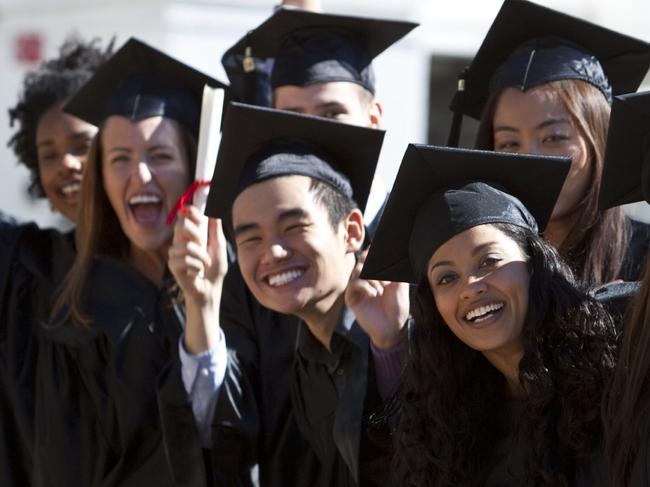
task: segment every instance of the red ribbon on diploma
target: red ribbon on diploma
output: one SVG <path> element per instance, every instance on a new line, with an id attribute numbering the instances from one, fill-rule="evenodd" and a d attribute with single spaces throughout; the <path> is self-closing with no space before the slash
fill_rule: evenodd
<path id="1" fill-rule="evenodd" d="M 197 180 L 193 182 L 179 198 L 170 212 L 166 220 L 166 225 L 169 226 L 173 224 L 179 211 L 183 209 L 192 201 L 194 194 L 199 188 L 211 185 L 211 180 Z"/>

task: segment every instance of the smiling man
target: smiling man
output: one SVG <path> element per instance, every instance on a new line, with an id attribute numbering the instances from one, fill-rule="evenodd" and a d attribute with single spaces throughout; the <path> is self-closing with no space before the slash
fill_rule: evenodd
<path id="1" fill-rule="evenodd" d="M 267 403 L 277 398 L 259 382 L 259 360 L 254 340 L 236 340 L 234 349 L 227 334 L 228 357 L 214 357 L 215 362 L 227 360 L 228 371 L 219 393 L 213 425 L 213 457 L 220 474 L 234 476 L 260 461 L 268 468 L 281 470 L 293 485 L 365 485 L 379 478 L 372 465 L 381 457 L 365 432 L 363 418 L 373 411 L 394 385 L 400 362 L 401 330 L 408 316 L 408 287 L 374 282 L 349 281 L 358 270 L 357 255 L 363 247 L 365 232 L 361 210 L 366 203 L 384 132 L 320 119 L 242 105 L 231 105 L 226 118 L 219 158 L 206 214 L 223 219 L 235 242 L 241 275 L 253 296 L 269 311 L 293 316 L 300 322 L 293 360 L 285 387 L 292 392 L 290 405 L 305 443 L 277 443 L 279 461 L 271 465 L 262 446 L 269 428 Z M 224 273 L 225 240 L 213 236 L 206 252 L 199 249 L 194 235 L 199 216 L 191 212 L 177 223 L 174 246 L 170 254 L 170 267 L 187 297 L 187 335 L 210 334 L 220 307 Z M 261 483 L 278 481 L 282 474 L 260 470 Z M 189 354 L 207 353 L 205 349 L 188 347 Z M 355 306 L 355 316 L 346 305 L 346 291 L 348 302 Z M 308 450 L 296 451 L 296 445 L 304 445 Z M 222 313 L 220 325 L 229 319 Z"/>

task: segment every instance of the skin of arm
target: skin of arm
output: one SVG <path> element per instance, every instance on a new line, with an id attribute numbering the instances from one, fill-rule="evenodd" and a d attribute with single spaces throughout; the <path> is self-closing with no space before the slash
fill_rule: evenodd
<path id="1" fill-rule="evenodd" d="M 221 221 L 217 219 L 210 219 L 200 214 L 196 207 L 190 206 L 181 212 L 175 224 L 173 243 L 169 250 L 169 267 L 184 295 L 186 307 L 186 319 L 184 345 L 187 352 L 194 355 L 216 348 L 220 340 L 219 325 L 219 313 L 224 279 L 228 266 L 225 237 L 223 233 Z M 205 240 L 201 238 L 200 230 L 202 220 L 208 220 L 208 232 L 207 245 L 203 244 Z"/>

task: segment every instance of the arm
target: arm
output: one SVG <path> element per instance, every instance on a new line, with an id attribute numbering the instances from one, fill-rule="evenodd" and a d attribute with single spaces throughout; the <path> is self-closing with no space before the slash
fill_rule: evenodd
<path id="1" fill-rule="evenodd" d="M 220 386 L 224 378 L 227 360 L 225 341 L 219 325 L 219 313 L 224 279 L 227 268 L 226 244 L 219 220 L 211 220 L 208 225 L 208 245 L 204 247 L 200 233 L 201 220 L 205 219 L 195 207 L 190 207 L 177 220 L 174 230 L 174 240 L 169 252 L 169 267 L 184 294 L 186 309 L 185 332 L 179 344 L 179 354 L 182 366 L 182 374 L 184 386 L 192 402 L 192 407 L 203 446 L 210 446 L 210 426 Z"/>

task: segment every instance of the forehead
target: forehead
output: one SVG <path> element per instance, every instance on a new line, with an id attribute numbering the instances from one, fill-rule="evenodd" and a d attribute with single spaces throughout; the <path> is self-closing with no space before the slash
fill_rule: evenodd
<path id="1" fill-rule="evenodd" d="M 135 121 L 119 115 L 112 115 L 106 119 L 102 131 L 102 143 L 107 147 L 114 145 L 130 143 L 131 144 L 148 142 L 152 142 L 168 145 L 178 144 L 180 140 L 178 129 L 175 122 L 167 118 L 158 116 Z"/>
<path id="2" fill-rule="evenodd" d="M 501 94 L 497 102 L 494 117 L 496 126 L 499 120 L 504 120 L 515 117 L 518 118 L 536 120 L 544 120 L 550 118 L 568 118 L 568 113 L 561 99 L 556 91 L 542 85 L 525 91 L 512 87 L 506 88 Z"/>
<path id="3" fill-rule="evenodd" d="M 45 111 L 39 119 L 36 128 L 36 136 L 37 140 L 59 136 L 65 136 L 89 132 L 94 134 L 98 128 L 76 117 L 62 111 L 62 107 L 65 101 L 61 101 L 52 106 Z"/>
<path id="4" fill-rule="evenodd" d="M 355 83 L 342 81 L 343 82 L 335 82 L 317 83 L 304 86 L 299 86 L 287 85 L 278 87 L 274 91 L 275 104 L 277 108 L 294 105 L 302 106 L 303 105 L 308 106 L 329 103 L 337 103 L 346 105 L 355 104 L 361 104 L 363 88 Z"/>
<path id="5" fill-rule="evenodd" d="M 514 257 L 519 257 L 523 258 L 524 254 L 522 250 L 515 241 L 492 224 L 483 224 L 468 229 L 454 236 L 442 245 L 433 253 L 429 264 L 431 265 L 438 261 L 449 261 L 456 262 L 465 260 L 472 257 L 472 252 L 477 248 L 485 245 L 489 247 L 494 246 Z"/>
<path id="6" fill-rule="evenodd" d="M 232 209 L 233 224 L 236 226 L 242 223 L 261 222 L 268 219 L 274 220 L 275 216 L 285 211 L 295 209 L 301 209 L 309 214 L 316 215 L 325 214 L 324 209 L 314 201 L 313 192 L 309 189 L 312 181 L 309 177 L 300 175 L 274 177 L 252 185 L 243 190 L 234 201 Z"/>

